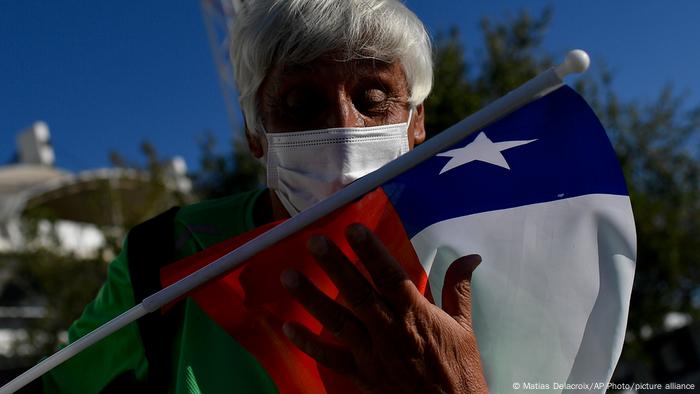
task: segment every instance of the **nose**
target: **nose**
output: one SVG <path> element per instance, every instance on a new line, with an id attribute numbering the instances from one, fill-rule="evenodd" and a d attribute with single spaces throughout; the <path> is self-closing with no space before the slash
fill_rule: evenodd
<path id="1" fill-rule="evenodd" d="M 338 89 L 336 94 L 334 95 L 334 99 L 330 101 L 325 118 L 325 128 L 354 127 L 365 127 L 364 120 L 361 114 L 355 106 L 351 97 L 342 89 Z"/>

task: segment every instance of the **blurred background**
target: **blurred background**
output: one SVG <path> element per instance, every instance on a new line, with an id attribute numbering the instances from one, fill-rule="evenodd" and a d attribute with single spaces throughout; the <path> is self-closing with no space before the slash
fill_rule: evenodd
<path id="1" fill-rule="evenodd" d="M 30 1 L 0 3 L 0 381 L 4 382 L 48 354 L 67 337 L 66 329 L 95 294 L 106 275 L 106 266 L 119 250 L 127 229 L 168 207 L 248 190 L 261 184 L 261 169 L 246 151 L 227 52 L 227 29 L 235 20 L 233 11 L 238 0 L 126 1 Z M 586 75 L 568 80 L 589 101 L 608 131 L 626 175 L 637 226 L 638 259 L 625 346 L 613 382 L 700 383 L 700 214 L 700 92 L 697 18 L 700 2 L 687 1 L 485 1 L 409 0 L 405 2 L 425 22 L 435 42 L 435 87 L 426 104 L 427 127 L 431 136 L 561 60 L 568 49 L 583 48 L 592 55 L 592 67 Z"/>

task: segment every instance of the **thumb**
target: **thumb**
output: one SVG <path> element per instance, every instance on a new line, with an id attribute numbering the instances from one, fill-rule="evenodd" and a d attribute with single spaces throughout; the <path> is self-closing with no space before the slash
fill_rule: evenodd
<path id="1" fill-rule="evenodd" d="M 442 302 L 443 310 L 453 317 L 461 326 L 471 328 L 472 320 L 471 311 L 472 313 L 471 303 L 472 299 L 471 286 L 472 273 L 481 262 L 481 257 L 476 254 L 457 258 L 449 267 L 446 273 L 442 293 Z"/>

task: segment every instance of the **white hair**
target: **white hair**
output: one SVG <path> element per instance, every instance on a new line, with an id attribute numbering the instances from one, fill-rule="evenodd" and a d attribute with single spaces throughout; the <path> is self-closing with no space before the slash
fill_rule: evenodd
<path id="1" fill-rule="evenodd" d="M 273 67 L 309 63 L 325 55 L 337 56 L 342 61 L 362 59 L 375 59 L 390 63 L 398 60 L 405 74 L 410 94 L 409 102 L 413 107 L 423 102 L 432 88 L 432 56 L 430 39 L 422 23 L 414 13 L 397 0 L 245 0 L 232 29 L 230 53 L 237 85 L 240 95 L 239 100 L 250 133 L 256 134 L 263 129 L 259 108 L 259 89 L 268 71 Z"/>

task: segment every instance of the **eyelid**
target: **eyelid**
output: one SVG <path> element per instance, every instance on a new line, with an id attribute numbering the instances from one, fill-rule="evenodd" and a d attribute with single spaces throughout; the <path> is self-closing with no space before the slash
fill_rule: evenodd
<path id="1" fill-rule="evenodd" d="M 309 95 L 304 93 L 300 93 L 296 90 L 286 94 L 282 97 L 285 105 L 290 108 L 293 108 L 301 106 L 309 99 Z"/>
<path id="2" fill-rule="evenodd" d="M 381 89 L 373 88 L 372 89 L 368 89 L 364 91 L 363 98 L 378 102 L 387 100 L 389 98 L 389 94 Z M 374 100 L 374 99 L 378 99 L 379 100 Z"/>

